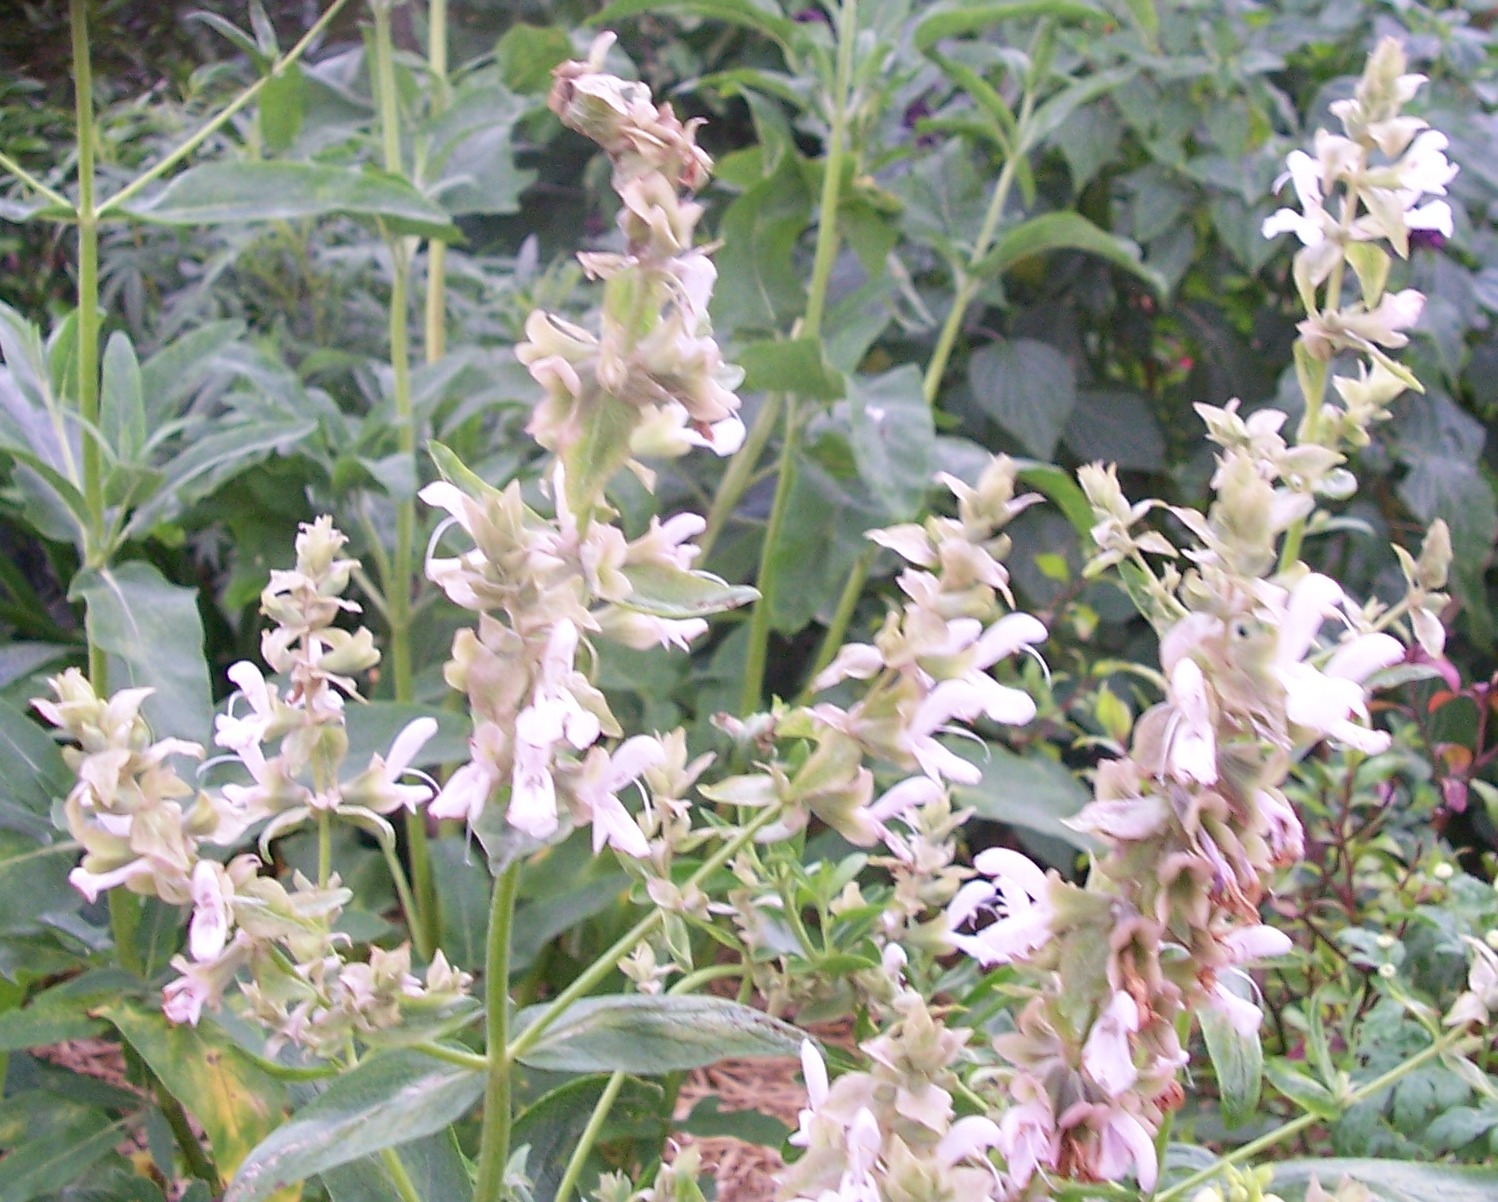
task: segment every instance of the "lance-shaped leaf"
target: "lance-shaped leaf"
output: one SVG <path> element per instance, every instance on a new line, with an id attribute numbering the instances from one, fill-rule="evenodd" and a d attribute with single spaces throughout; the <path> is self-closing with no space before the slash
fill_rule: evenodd
<path id="1" fill-rule="evenodd" d="M 1283 1162 L 1273 1165 L 1273 1190 L 1290 1202 L 1300 1202 L 1313 1176 L 1328 1190 L 1334 1189 L 1345 1177 L 1369 1187 L 1371 1202 L 1491 1202 L 1498 1194 L 1498 1167 L 1441 1164 L 1430 1161 L 1409 1161 L 1367 1158 L 1319 1158 Z"/>
<path id="2" fill-rule="evenodd" d="M 173 1025 L 157 1010 L 123 1001 L 96 1009 L 94 1013 L 114 1025 L 176 1099 L 201 1126 L 208 1139 L 217 1167 L 227 1178 L 256 1145 L 279 1124 L 286 1105 L 284 1086 L 255 1065 L 213 1025 Z"/>
<path id="3" fill-rule="evenodd" d="M 203 742 L 211 731 L 213 711 L 196 590 L 176 586 L 167 581 L 155 567 L 143 561 L 133 561 L 111 568 L 85 569 L 74 579 L 69 596 L 86 605 L 86 628 L 90 641 L 110 656 L 109 677 L 111 688 L 150 687 L 157 691 L 142 706 L 156 738 L 177 737 Z"/>
<path id="4" fill-rule="evenodd" d="M 622 608 L 667 619 L 686 619 L 719 613 L 756 601 L 760 594 L 751 586 L 733 585 L 710 573 L 683 569 L 660 563 L 647 563 L 625 567 L 624 574 L 633 588 L 631 595 L 619 603 Z"/>
<path id="5" fill-rule="evenodd" d="M 1159 296 L 1167 291 L 1166 281 L 1157 272 L 1142 263 L 1138 246 L 1129 240 L 1113 235 L 1074 212 L 1054 212 L 1028 219 L 1003 233 L 992 250 L 975 265 L 974 274 L 985 278 L 1000 275 L 1016 263 L 1033 255 L 1060 250 L 1080 251 L 1100 257 L 1140 278 Z"/>
<path id="6" fill-rule="evenodd" d="M 588 998 L 573 1005 L 519 1058 L 529 1066 L 550 1071 L 584 1073 L 623 1071 L 643 1076 L 687 1070 L 730 1058 L 797 1055 L 803 1036 L 799 1030 L 762 1012 L 725 999 L 706 996 L 619 995 Z M 525 1008 L 516 1018 L 517 1031 L 526 1029 L 550 1007 L 543 1004 Z"/>
<path id="7" fill-rule="evenodd" d="M 330 1087 L 264 1140 L 244 1161 L 225 1195 L 224 1202 L 256 1202 L 310 1177 L 392 1147 L 437 1134 L 468 1111 L 484 1091 L 484 1078 L 480 1073 L 440 1061 L 414 1051 L 402 1050 L 369 1058 L 351 1072 L 336 1079 Z"/>
<path id="8" fill-rule="evenodd" d="M 783 16 L 778 7 L 763 0 L 618 0 L 592 18 L 592 23 L 611 26 L 623 18 L 645 13 L 656 15 L 668 12 L 696 16 L 752 29 L 784 46 L 789 44 L 798 32 L 795 22 Z"/>
<path id="9" fill-rule="evenodd" d="M 913 39 L 916 49 L 923 54 L 942 39 L 976 32 L 1003 21 L 1042 17 L 1073 21 L 1081 21 L 1105 18 L 1108 14 L 1096 6 L 1075 0 L 993 0 L 989 3 L 946 3 L 931 6 L 916 26 Z"/>
<path id="10" fill-rule="evenodd" d="M 190 168 L 149 199 L 127 209 L 132 217 L 159 224 L 187 226 L 302 220 L 334 216 L 381 219 L 395 232 L 461 242 L 461 234 L 450 222 L 445 211 L 401 177 L 370 168 L 360 170 L 310 163 L 282 161 L 221 161 Z"/>
<path id="11" fill-rule="evenodd" d="M 1223 1118 L 1229 1128 L 1238 1127 L 1256 1116 L 1261 1093 L 1263 1073 L 1263 1056 L 1258 1030 L 1245 1034 L 1235 1027 L 1228 1015 L 1218 1008 L 1205 1007 L 1199 1013 L 1202 1032 L 1216 1074 Z M 1219 984 L 1252 1002 L 1252 985 L 1242 973 L 1220 975 Z"/>

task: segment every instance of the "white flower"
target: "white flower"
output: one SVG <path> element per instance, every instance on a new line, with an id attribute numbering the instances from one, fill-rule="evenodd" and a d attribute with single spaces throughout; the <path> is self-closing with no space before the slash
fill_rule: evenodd
<path id="1" fill-rule="evenodd" d="M 429 808 L 429 814 L 440 819 L 459 819 L 474 822 L 499 782 L 488 764 L 475 760 L 455 770 Z"/>
<path id="2" fill-rule="evenodd" d="M 660 741 L 649 736 L 636 736 L 624 742 L 611 755 L 600 747 L 591 748 L 577 777 L 569 784 L 572 799 L 593 827 L 593 851 L 598 852 L 605 842 L 627 855 L 642 859 L 649 856 L 649 845 L 639 826 L 616 795 L 648 770 L 664 762 L 667 754 Z"/>
<path id="3" fill-rule="evenodd" d="M 1138 1078 L 1129 1037 L 1139 1029 L 1140 1017 L 1138 1007 L 1131 995 L 1123 991 L 1116 991 L 1106 1008 L 1094 1023 L 1083 1048 L 1083 1068 L 1110 1098 L 1117 1097 L 1133 1086 Z"/>
<path id="4" fill-rule="evenodd" d="M 189 949 L 194 961 L 202 962 L 216 959 L 224 949 L 232 919 L 233 884 L 222 866 L 213 861 L 202 860 L 194 867 L 191 890 L 194 911 L 189 930 Z"/>
<path id="5" fill-rule="evenodd" d="M 1168 744 L 1167 763 L 1172 775 L 1183 782 L 1193 781 L 1202 784 L 1213 784 L 1218 778 L 1216 744 L 1205 677 L 1199 665 L 1191 658 L 1181 658 L 1170 671 L 1170 692 L 1175 711 Z"/>
<path id="6" fill-rule="evenodd" d="M 979 854 L 974 861 L 975 868 L 990 879 L 967 882 L 955 895 L 946 911 L 948 926 L 954 930 L 983 909 L 992 909 L 999 917 L 973 935 L 948 934 L 952 945 L 974 957 L 983 966 L 1009 962 L 1041 946 L 1050 938 L 1053 915 L 1047 877 L 1037 865 L 1019 852 L 1003 848 L 991 848 Z"/>

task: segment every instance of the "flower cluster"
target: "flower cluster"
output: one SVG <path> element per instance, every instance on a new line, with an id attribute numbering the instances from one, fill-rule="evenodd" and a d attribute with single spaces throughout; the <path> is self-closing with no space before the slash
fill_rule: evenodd
<path id="1" fill-rule="evenodd" d="M 321 1056 L 342 1055 L 353 1036 L 397 1025 L 409 1011 L 443 1010 L 461 999 L 469 981 L 436 953 L 422 982 L 410 972 L 410 949 L 371 949 L 367 963 L 348 960 L 335 925 L 350 895 L 333 874 L 316 883 L 294 873 L 291 889 L 262 871 L 261 858 L 244 852 L 224 863 L 207 855 L 206 844 L 230 849 L 261 822 L 260 847 L 307 820 L 351 822 L 393 848 L 394 833 L 383 815 L 424 803 L 433 791 L 426 783 L 405 783 L 410 763 L 436 728 L 431 719 L 417 719 L 399 734 L 388 756 L 376 754 L 364 769 L 345 779 L 344 698 L 358 696 L 352 677 L 378 662 L 369 631 L 340 629 L 334 620 L 358 607 L 341 597 L 355 563 L 339 555 L 346 539 L 324 517 L 300 530 L 295 569 L 274 572 L 262 596 L 262 612 L 274 621 L 261 638 L 265 663 L 289 682 L 282 694 L 248 661 L 229 669 L 247 712 L 230 711 L 217 719 L 215 740 L 242 767 L 247 779 L 212 790 L 190 788 L 167 761 L 174 756 L 201 758 L 202 747 L 174 739 L 153 743 L 139 709 L 149 690 L 127 689 L 104 701 L 75 669 L 51 681 L 56 700 L 37 699 L 37 709 L 78 743 L 64 751 L 79 780 L 63 805 L 70 829 L 86 851 L 71 880 L 91 900 L 113 886 L 192 908 L 187 951 L 172 960 L 179 975 L 165 990 L 165 1013 L 175 1022 L 197 1023 L 205 1006 L 217 1007 L 243 968 L 249 970 L 243 993 L 276 1044 L 291 1041 Z"/>
<path id="2" fill-rule="evenodd" d="M 871 1070 L 847 1073 L 830 1083 L 822 1056 L 810 1041 L 803 1044 L 802 1061 L 809 1102 L 790 1141 L 806 1152 L 781 1178 L 781 1196 L 801 1202 L 910 1202 L 942 1198 L 984 1200 L 1003 1196 L 1003 1179 L 986 1158 L 986 1151 L 1001 1142 L 1001 1130 L 990 1118 L 974 1115 L 956 1118 L 952 1094 L 957 1085 L 956 1066 L 962 1056 L 966 1036 L 943 1025 L 918 992 L 904 991 L 894 1001 L 898 1018 L 879 1036 L 860 1046 L 871 1063 Z"/>
<path id="3" fill-rule="evenodd" d="M 723 456 L 736 450 L 745 436 L 734 390 L 743 373 L 725 364 L 711 330 L 707 306 L 717 274 L 706 252 L 695 244 L 695 228 L 703 210 L 688 197 L 707 180 L 711 162 L 695 143 L 695 122 L 682 123 L 668 105 L 656 105 L 646 85 L 622 80 L 602 70 L 612 34 L 597 39 L 587 62 L 567 62 L 557 69 L 549 105 L 563 123 L 600 144 L 613 162 L 613 185 L 622 203 L 617 224 L 626 244 L 623 253 L 589 253 L 579 257 L 587 274 L 606 283 L 599 334 L 538 310 L 526 323 L 527 340 L 516 352 L 545 392 L 528 430 L 572 468 L 576 451 L 603 426 L 613 446 L 649 456 L 681 455 L 694 446 L 707 446 Z"/>
<path id="4" fill-rule="evenodd" d="M 640 735 L 606 746 L 623 733 L 604 696 L 577 664 L 596 636 L 636 648 L 686 646 L 708 628 L 701 615 L 742 603 L 755 595 L 692 568 L 704 520 L 693 513 L 652 521 L 645 533 L 629 541 L 603 499 L 603 486 L 628 453 L 681 453 L 694 444 L 729 453 L 743 436 L 731 388 L 737 374 L 724 366 L 706 316 L 715 270 L 692 239 L 699 208 L 681 195 L 704 182 L 710 162 L 668 106 L 655 106 L 645 85 L 622 81 L 600 69 L 611 38 L 604 37 L 588 61 L 559 66 L 550 104 L 566 124 L 599 142 L 612 159 L 627 253 L 584 255 L 588 273 L 606 280 L 601 335 L 595 336 L 546 314 L 532 315 L 520 354 L 546 392 L 530 431 L 558 457 L 548 477 L 555 516 L 543 517 L 524 502 L 518 481 L 498 490 L 467 474 L 423 488 L 422 498 L 450 515 L 433 542 L 450 526 L 462 528 L 473 548 L 454 557 L 428 556 L 427 574 L 457 605 L 481 615 L 477 627 L 458 632 L 444 678 L 468 697 L 474 725 L 469 762 L 453 774 L 431 808 L 436 816 L 477 821 L 491 800 L 503 794 L 507 824 L 534 839 L 549 840 L 570 825 L 592 825 L 595 849 L 606 844 L 640 861 L 669 858 L 669 845 L 686 836 L 679 801 L 705 762 L 688 772 L 682 737 Z M 644 780 L 661 796 L 637 819 L 619 797 Z"/>

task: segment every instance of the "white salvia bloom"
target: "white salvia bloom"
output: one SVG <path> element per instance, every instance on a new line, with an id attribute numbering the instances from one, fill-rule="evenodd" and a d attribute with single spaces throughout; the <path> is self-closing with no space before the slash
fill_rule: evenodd
<path id="1" fill-rule="evenodd" d="M 1083 1048 L 1083 1067 L 1110 1098 L 1116 1098 L 1132 1087 L 1138 1078 L 1138 1071 L 1134 1063 L 1129 1037 L 1139 1029 L 1140 1015 L 1134 999 L 1125 991 L 1116 991 L 1105 1010 L 1094 1023 Z"/>
<path id="2" fill-rule="evenodd" d="M 949 934 L 948 939 L 954 946 L 975 958 L 983 966 L 1009 962 L 1041 946 L 1050 938 L 1053 915 L 1047 877 L 1035 863 L 1017 851 L 990 847 L 974 859 L 974 867 L 990 880 L 970 881 L 961 888 L 948 905 L 946 915 L 949 928 L 954 930 L 984 909 L 993 909 L 999 917 L 973 935 Z"/>

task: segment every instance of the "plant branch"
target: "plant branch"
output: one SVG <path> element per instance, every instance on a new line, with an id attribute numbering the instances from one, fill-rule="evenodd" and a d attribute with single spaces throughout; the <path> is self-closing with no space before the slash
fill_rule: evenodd
<path id="1" fill-rule="evenodd" d="M 65 195 L 49 187 L 9 156 L 0 151 L 0 168 L 5 170 L 35 192 L 51 203 L 67 210 L 71 213 L 76 213 L 75 206 Z"/>
<path id="2" fill-rule="evenodd" d="M 272 64 L 267 74 L 251 85 L 157 164 L 140 175 L 100 205 L 98 212 L 101 217 L 117 208 L 178 165 L 254 99 L 269 81 L 301 58 L 312 44 L 329 26 L 348 0 L 333 0 L 329 7 L 298 42 Z"/>
<path id="3" fill-rule="evenodd" d="M 509 1155 L 512 1098 L 511 1077 L 515 1057 L 509 1047 L 509 990 L 508 985 L 512 929 L 520 866 L 518 859 L 506 867 L 495 882 L 488 927 L 485 976 L 486 1028 L 486 1079 L 475 1202 L 501 1202 Z"/>
<path id="4" fill-rule="evenodd" d="M 1326 1119 L 1322 1114 L 1306 1113 L 1219 1158 L 1213 1164 L 1195 1172 L 1169 1188 L 1154 1195 L 1152 1202 L 1167 1202 L 1210 1180 L 1227 1167 L 1247 1161 L 1284 1140 Z M 1340 1099 L 1345 1110 L 1377 1095 L 1429 1061 L 1446 1053 L 1470 1037 L 1466 1029 L 1455 1029 L 1414 1055 L 1372 1080 L 1352 1090 Z"/>
<path id="5" fill-rule="evenodd" d="M 664 919 L 665 911 L 657 906 L 634 925 L 555 998 L 538 1018 L 517 1035 L 506 1050 L 505 1059 L 512 1062 L 523 1056 L 574 1002 L 591 991 Z M 780 816 L 778 807 L 770 807 L 760 813 L 703 863 L 681 888 L 687 895 L 747 846 L 759 832 Z"/>
<path id="6" fill-rule="evenodd" d="M 589 1155 L 617 1098 L 627 1075 L 619 1070 L 611 1075 L 567 1164 L 562 1178 L 553 1197 L 553 1202 L 566 1202 L 576 1186 Z"/>

